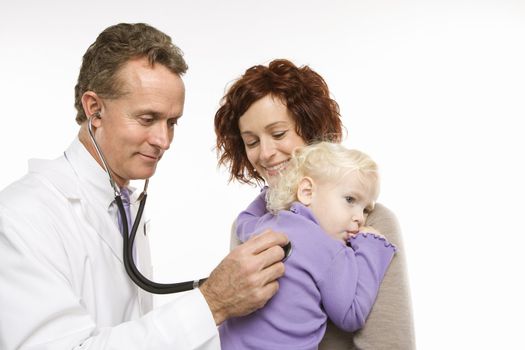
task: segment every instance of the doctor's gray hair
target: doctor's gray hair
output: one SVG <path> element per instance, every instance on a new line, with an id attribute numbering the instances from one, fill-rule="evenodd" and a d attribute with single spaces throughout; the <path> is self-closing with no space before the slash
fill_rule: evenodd
<path id="1" fill-rule="evenodd" d="M 340 144 L 328 142 L 321 142 L 295 149 L 286 168 L 281 175 L 279 181 L 274 186 L 269 188 L 266 198 L 267 202 L 267 209 L 271 212 L 275 214 L 280 210 L 285 210 L 289 209 L 294 201 L 297 201 L 297 193 L 299 184 L 302 179 L 307 176 L 318 182 L 331 182 L 335 184 L 347 175 L 353 173 L 357 176 L 359 180 L 367 189 L 372 191 L 374 197 L 377 197 L 379 190 L 379 177 L 377 164 L 366 154 L 358 150 L 352 149 L 348 149 Z"/>
<path id="2" fill-rule="evenodd" d="M 75 89 L 75 107 L 77 111 L 76 122 L 80 124 L 87 120 L 81 101 L 82 95 L 87 91 L 92 91 L 104 98 L 117 98 L 123 95 L 122 84 L 119 80 L 118 72 L 129 60 L 138 58 L 147 57 L 152 66 L 156 63 L 163 65 L 175 74 L 182 75 L 187 71 L 188 67 L 183 57 L 182 51 L 172 43 L 171 37 L 149 25 L 142 23 L 131 24 L 121 23 L 109 27 L 99 34 L 96 40 L 87 50 L 83 57 L 82 64 Z"/>

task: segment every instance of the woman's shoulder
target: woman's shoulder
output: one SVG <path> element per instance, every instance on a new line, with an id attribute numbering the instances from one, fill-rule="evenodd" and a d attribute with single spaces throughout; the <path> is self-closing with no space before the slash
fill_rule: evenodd
<path id="1" fill-rule="evenodd" d="M 374 228 L 377 224 L 381 224 L 387 223 L 393 225 L 398 225 L 398 221 L 396 216 L 393 211 L 384 205 L 385 204 L 377 203 L 376 204 L 373 211 L 369 215 L 366 222 L 367 226 L 374 226 Z"/>
<path id="2" fill-rule="evenodd" d="M 367 218 L 366 225 L 371 226 L 378 230 L 383 235 L 388 239 L 388 241 L 399 247 L 402 242 L 401 232 L 400 225 L 396 216 L 393 211 L 388 208 L 384 205 L 380 203 L 376 203 L 374 209 Z"/>

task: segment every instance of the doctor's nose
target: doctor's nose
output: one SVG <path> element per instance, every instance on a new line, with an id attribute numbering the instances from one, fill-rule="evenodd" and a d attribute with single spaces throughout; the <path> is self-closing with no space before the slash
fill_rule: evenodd
<path id="1" fill-rule="evenodd" d="M 163 123 L 159 123 L 155 125 L 151 131 L 150 138 L 150 143 L 155 146 L 163 150 L 169 149 L 173 136 L 173 131 L 169 127 L 169 126 Z"/>

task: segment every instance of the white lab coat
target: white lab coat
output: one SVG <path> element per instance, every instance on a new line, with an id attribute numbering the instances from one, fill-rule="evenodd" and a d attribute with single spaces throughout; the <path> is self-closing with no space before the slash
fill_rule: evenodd
<path id="1" fill-rule="evenodd" d="M 30 161 L 29 174 L 0 192 L 0 349 L 6 350 L 22 348 L 51 349 L 220 349 L 217 330 L 205 300 L 199 290 L 188 292 L 183 296 L 152 311 L 152 296 L 133 285 L 126 273 L 122 261 L 122 239 L 116 221 L 116 208 L 112 201 L 113 194 L 106 174 L 89 154 L 77 138 L 61 158 L 50 161 Z M 147 223 L 142 222 L 135 243 L 139 268 L 147 277 L 152 274 L 147 240 Z"/>

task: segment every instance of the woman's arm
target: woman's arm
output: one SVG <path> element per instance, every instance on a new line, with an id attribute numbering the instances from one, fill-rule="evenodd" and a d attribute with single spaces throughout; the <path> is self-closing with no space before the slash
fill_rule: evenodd
<path id="1" fill-rule="evenodd" d="M 415 342 L 408 277 L 406 269 L 405 253 L 400 229 L 395 215 L 382 205 L 378 204 L 369 217 L 366 224 L 372 226 L 382 232 L 390 242 L 396 245 L 397 251 L 386 273 L 373 308 L 363 328 L 353 334 L 344 332 L 338 329 L 330 322 L 323 340 L 318 349 L 323 350 L 355 349 L 376 350 L 391 350 L 395 349 L 408 350 L 415 350 Z"/>

